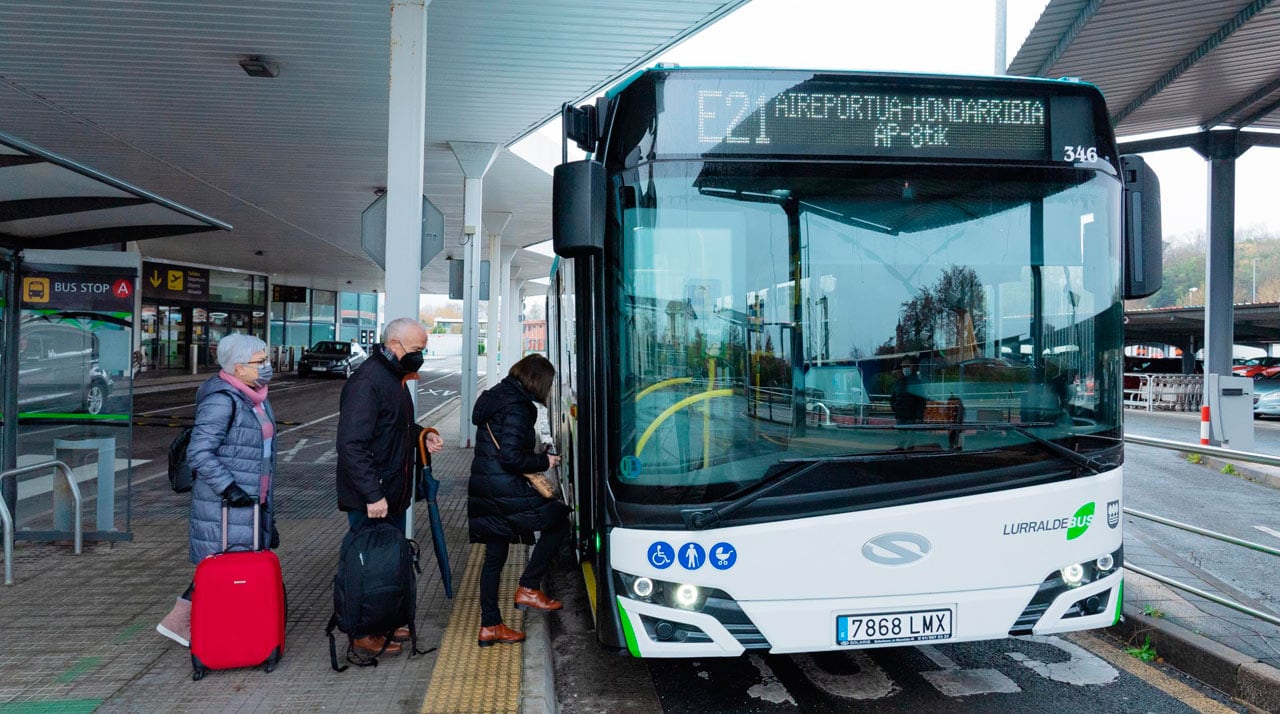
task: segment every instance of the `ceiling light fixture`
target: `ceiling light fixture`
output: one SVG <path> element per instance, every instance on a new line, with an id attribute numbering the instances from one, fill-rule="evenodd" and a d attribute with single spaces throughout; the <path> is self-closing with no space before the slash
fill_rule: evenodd
<path id="1" fill-rule="evenodd" d="M 269 61 L 260 55 L 252 55 L 247 58 L 239 61 L 240 65 L 249 76 L 254 77 L 262 77 L 273 78 L 278 76 L 279 72 L 279 68 L 277 63 Z"/>

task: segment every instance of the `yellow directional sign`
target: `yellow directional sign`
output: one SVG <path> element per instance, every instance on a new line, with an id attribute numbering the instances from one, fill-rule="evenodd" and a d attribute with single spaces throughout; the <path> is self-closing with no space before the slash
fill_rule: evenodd
<path id="1" fill-rule="evenodd" d="M 180 270 L 167 270 L 167 289 L 171 291 L 184 291 L 184 271 Z"/>
<path id="2" fill-rule="evenodd" d="M 160 275 L 160 271 L 157 269 L 152 271 L 151 275 L 148 279 L 150 283 L 153 288 L 159 287 L 164 280 Z"/>

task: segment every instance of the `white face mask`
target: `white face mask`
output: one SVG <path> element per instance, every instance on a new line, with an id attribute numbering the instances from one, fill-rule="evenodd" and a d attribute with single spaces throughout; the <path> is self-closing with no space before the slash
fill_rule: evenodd
<path id="1" fill-rule="evenodd" d="M 905 376 L 909 376 L 913 373 L 913 368 L 911 367 L 903 367 L 902 371 Z"/>

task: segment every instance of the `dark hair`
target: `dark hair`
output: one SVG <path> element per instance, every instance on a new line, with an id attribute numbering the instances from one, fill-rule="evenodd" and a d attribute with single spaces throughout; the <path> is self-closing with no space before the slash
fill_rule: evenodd
<path id="1" fill-rule="evenodd" d="M 552 387 L 555 375 L 555 368 L 547 358 L 540 354 L 531 354 L 514 363 L 509 371 L 509 375 L 515 379 L 538 401 L 545 404 Z"/>

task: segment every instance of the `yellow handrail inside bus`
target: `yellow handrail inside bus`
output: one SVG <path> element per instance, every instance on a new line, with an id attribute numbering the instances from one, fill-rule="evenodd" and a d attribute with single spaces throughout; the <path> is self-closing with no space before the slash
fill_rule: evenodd
<path id="1" fill-rule="evenodd" d="M 661 381 L 647 387 L 636 395 L 635 400 L 637 402 L 642 398 L 655 391 L 663 388 L 677 384 L 689 383 L 693 381 L 691 377 L 682 377 L 678 378 L 673 378 Z"/>
<path id="2" fill-rule="evenodd" d="M 666 409 L 647 427 L 637 444 L 636 453 L 638 457 L 654 431 L 670 416 L 684 407 L 715 397 L 732 396 L 732 389 L 721 389 L 698 393 L 677 402 Z"/>

